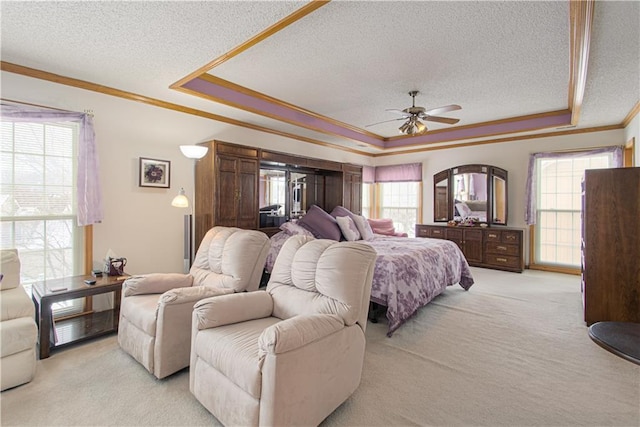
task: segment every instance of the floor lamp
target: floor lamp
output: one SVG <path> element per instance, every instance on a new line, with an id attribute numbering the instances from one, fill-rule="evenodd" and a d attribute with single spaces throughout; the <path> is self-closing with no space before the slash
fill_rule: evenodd
<path id="1" fill-rule="evenodd" d="M 184 272 L 188 273 L 190 269 L 192 261 L 193 247 L 192 213 L 190 208 L 189 213 L 184 215 L 184 255 L 183 259 L 184 265 Z M 180 145 L 180 150 L 185 157 L 192 159 L 197 160 L 205 156 L 208 151 L 208 147 L 199 145 Z M 172 200 L 172 206 L 183 208 L 189 208 L 189 201 L 185 194 L 184 188 L 181 188 L 179 194 Z M 193 176 L 193 182 L 195 185 L 195 169 L 194 167 Z"/>
<path id="2" fill-rule="evenodd" d="M 183 262 L 183 266 L 184 273 L 188 273 L 190 269 L 192 258 L 192 226 L 191 228 L 192 220 L 192 215 L 190 212 L 184 215 L 184 236 L 183 240 L 184 244 Z M 180 208 L 189 208 L 189 201 L 185 194 L 184 188 L 181 188 L 178 195 L 172 200 L 171 205 Z"/>

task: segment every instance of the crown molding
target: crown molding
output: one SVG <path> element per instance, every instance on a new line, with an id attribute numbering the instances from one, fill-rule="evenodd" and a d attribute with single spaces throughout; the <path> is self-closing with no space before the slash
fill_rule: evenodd
<path id="1" fill-rule="evenodd" d="M 568 103 L 568 107 L 572 113 L 571 124 L 576 126 L 579 122 L 579 119 L 583 102 L 586 85 L 588 63 L 594 8 L 594 0 L 573 0 L 569 2 L 570 12 L 570 35 L 571 39 L 570 74 Z"/>
<path id="2" fill-rule="evenodd" d="M 281 30 L 303 18 L 316 10 L 329 3 L 332 0 L 313 0 L 281 20 L 272 25 L 255 36 L 244 42 L 179 80 L 171 85 L 170 88 L 175 89 L 194 79 L 199 77 L 219 65 L 247 50 L 257 44 Z"/>
<path id="3" fill-rule="evenodd" d="M 508 142 L 513 142 L 541 138 L 622 129 L 640 112 L 640 102 L 636 104 L 621 124 L 535 134 L 450 144 L 428 147 L 422 147 L 409 150 L 397 150 L 403 147 L 386 148 L 382 153 L 371 153 L 322 141 L 243 122 L 223 116 L 141 95 L 89 82 L 23 66 L 6 62 L 0 60 L 0 70 L 29 77 L 100 93 L 161 108 L 167 109 L 253 130 L 343 151 L 368 157 L 378 157 L 416 153 L 439 150 Z M 528 116 L 531 120 L 566 113 L 566 109 L 556 112 L 544 113 Z M 492 124 L 517 120 L 516 118 L 485 122 L 485 124 Z"/>

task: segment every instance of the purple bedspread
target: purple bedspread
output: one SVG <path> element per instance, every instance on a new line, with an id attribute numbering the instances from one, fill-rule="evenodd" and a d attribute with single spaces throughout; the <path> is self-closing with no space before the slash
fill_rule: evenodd
<path id="1" fill-rule="evenodd" d="M 388 337 L 419 309 L 445 290 L 449 286 L 458 284 L 467 291 L 474 282 L 467 262 L 462 252 L 454 242 L 441 239 L 415 238 L 377 237 L 373 241 L 360 241 L 372 246 L 378 255 L 374 271 L 371 295 L 372 301 L 387 307 Z"/>
<path id="2" fill-rule="evenodd" d="M 427 304 L 449 286 L 458 284 L 467 291 L 474 282 L 467 261 L 458 246 L 453 242 L 441 239 L 392 237 L 376 235 L 372 241 L 357 241 L 374 247 L 378 255 L 374 271 L 371 295 L 371 301 L 387 306 L 388 331 L 386 335 L 390 336 L 421 307 Z M 269 273 L 283 244 L 292 235 L 283 231 L 271 236 L 271 248 L 267 258 L 266 268 Z"/>

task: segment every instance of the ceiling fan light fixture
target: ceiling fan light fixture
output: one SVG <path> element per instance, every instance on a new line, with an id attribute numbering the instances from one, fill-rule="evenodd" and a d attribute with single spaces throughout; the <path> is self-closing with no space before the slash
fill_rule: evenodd
<path id="1" fill-rule="evenodd" d="M 457 123 L 461 120 L 448 117 L 442 117 L 435 115 L 446 112 L 459 110 L 463 108 L 456 104 L 452 104 L 430 109 L 415 105 L 415 98 L 419 91 L 412 91 L 408 93 L 412 98 L 412 106 L 402 110 L 398 109 L 390 109 L 386 110 L 402 115 L 398 118 L 366 125 L 365 127 L 372 126 L 398 120 L 406 120 L 398 129 L 401 134 L 412 135 L 419 135 L 429 130 L 427 125 L 419 120 L 448 124 L 452 125 Z"/>

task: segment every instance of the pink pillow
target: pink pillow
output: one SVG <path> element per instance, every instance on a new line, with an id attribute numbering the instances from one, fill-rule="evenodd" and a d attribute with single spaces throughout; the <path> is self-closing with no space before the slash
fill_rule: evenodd
<path id="1" fill-rule="evenodd" d="M 385 235 L 395 235 L 395 230 L 392 219 L 367 219 L 374 233 Z"/>

